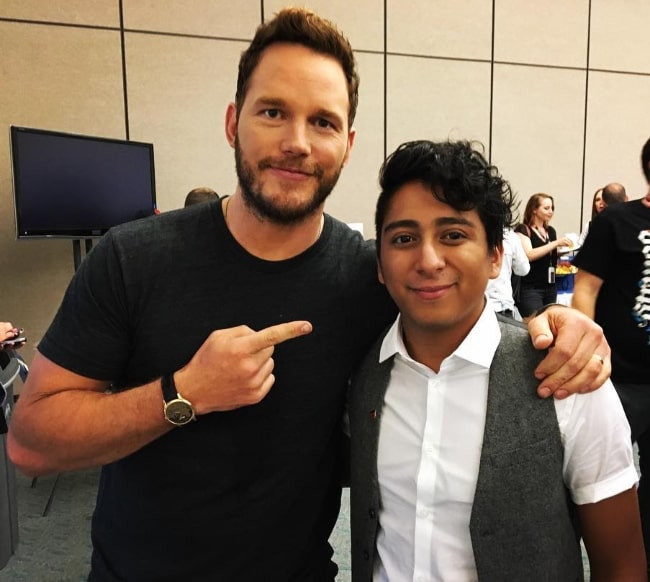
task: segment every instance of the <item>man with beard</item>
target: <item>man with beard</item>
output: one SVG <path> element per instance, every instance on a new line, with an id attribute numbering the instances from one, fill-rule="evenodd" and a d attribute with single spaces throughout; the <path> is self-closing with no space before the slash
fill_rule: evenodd
<path id="1" fill-rule="evenodd" d="M 22 470 L 31 475 L 103 465 L 98 498 L 92 526 L 93 550 L 91 581 L 267 580 L 332 581 L 336 573 L 328 538 L 337 517 L 341 493 L 337 472 L 340 426 L 348 375 L 382 328 L 395 317 L 395 307 L 376 279 L 374 245 L 323 212 L 324 203 L 351 151 L 359 81 L 349 41 L 330 23 L 302 9 L 286 9 L 261 27 L 240 60 L 236 99 L 226 112 L 226 136 L 235 150 L 238 184 L 233 196 L 115 228 L 103 238 L 77 271 L 54 321 L 40 345 L 13 419 L 9 444 L 11 457 Z M 562 328 L 554 351 L 540 368 L 540 394 L 599 386 L 608 375 L 608 358 L 602 366 L 589 357 L 595 352 L 608 356 L 608 348 L 595 324 L 570 310 L 558 308 L 547 312 L 529 327 L 539 346 L 547 347 L 555 330 Z"/>

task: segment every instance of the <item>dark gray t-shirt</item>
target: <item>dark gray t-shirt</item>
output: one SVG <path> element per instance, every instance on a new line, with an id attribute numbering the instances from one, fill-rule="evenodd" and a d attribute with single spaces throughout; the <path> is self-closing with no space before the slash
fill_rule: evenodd
<path id="1" fill-rule="evenodd" d="M 276 383 L 263 402 L 230 412 L 207 414 L 184 428 L 176 429 L 133 454 L 103 468 L 92 530 L 94 548 L 91 580 L 177 581 L 182 580 L 325 580 L 334 578 L 328 537 L 336 519 L 341 491 L 336 474 L 340 423 L 348 375 L 380 331 L 395 317 L 396 309 L 377 279 L 374 245 L 328 215 L 319 241 L 301 255 L 286 261 L 268 262 L 249 255 L 225 228 L 219 200 L 131 223 L 110 231 L 84 260 L 38 350 L 55 363 L 84 376 L 111 381 L 119 390 L 138 385 L 184 366 L 212 331 L 244 324 L 256 330 L 291 320 L 311 320 L 313 333 L 278 345 L 274 353 Z"/>

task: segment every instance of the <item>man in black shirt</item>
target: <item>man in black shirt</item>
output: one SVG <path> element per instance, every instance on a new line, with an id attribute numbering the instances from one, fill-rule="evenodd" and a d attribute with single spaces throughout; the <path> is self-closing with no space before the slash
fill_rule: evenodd
<path id="1" fill-rule="evenodd" d="M 601 326 L 612 349 L 612 380 L 622 402 L 631 427 L 633 441 L 638 443 L 641 477 L 638 493 L 646 550 L 650 550 L 650 487 L 647 481 L 650 472 L 650 190 L 643 199 L 610 205 L 593 220 L 587 238 L 573 262 L 579 269 L 576 275 L 572 305 L 593 319 Z M 650 185 L 650 139 L 643 146 L 641 161 L 646 179 Z"/>

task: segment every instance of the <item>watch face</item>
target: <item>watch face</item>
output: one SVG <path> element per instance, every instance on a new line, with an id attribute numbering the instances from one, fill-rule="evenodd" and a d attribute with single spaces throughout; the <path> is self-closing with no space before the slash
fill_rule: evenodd
<path id="1" fill-rule="evenodd" d="M 194 412 L 188 401 L 177 399 L 168 403 L 165 408 L 165 416 L 170 423 L 177 425 L 184 425 L 191 421 L 194 417 Z"/>

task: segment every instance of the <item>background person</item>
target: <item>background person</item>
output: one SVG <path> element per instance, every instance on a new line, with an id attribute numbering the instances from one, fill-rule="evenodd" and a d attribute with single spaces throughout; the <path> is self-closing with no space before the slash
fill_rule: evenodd
<path id="1" fill-rule="evenodd" d="M 604 209 L 605 205 L 602 196 L 603 188 L 599 188 L 594 194 L 593 196 L 591 214 L 590 220 L 585 223 L 577 241 L 577 246 L 581 246 L 585 239 L 587 235 L 591 221 Z"/>
<path id="2" fill-rule="evenodd" d="M 28 369 L 27 366 L 14 350 L 21 348 L 25 342 L 3 344 L 3 342 L 17 338 L 22 334 L 23 330 L 14 326 L 11 322 L 0 322 L 0 367 L 3 368 L 7 366 L 12 358 L 17 358 L 20 366 L 20 374 L 23 381 L 26 377 L 23 371 Z M 4 408 L 0 408 L 0 434 L 4 434 L 8 431 L 7 421 Z M 4 387 L 0 384 L 0 403 L 4 403 L 7 393 Z M 4 448 L 4 440 L 2 445 Z"/>
<path id="3" fill-rule="evenodd" d="M 591 222 L 599 214 L 610 205 L 626 202 L 628 199 L 624 186 L 618 183 L 609 183 L 603 188 L 596 191 L 593 202 L 591 220 L 585 224 L 577 242 L 578 247 L 582 246 L 587 236 Z"/>
<path id="4" fill-rule="evenodd" d="M 626 202 L 629 200 L 624 186 L 618 183 L 610 183 L 603 188 L 602 197 L 605 208 L 615 204 Z"/>
<path id="5" fill-rule="evenodd" d="M 510 228 L 505 228 L 503 238 L 503 253 L 500 271 L 497 277 L 488 281 L 486 292 L 489 306 L 498 313 L 521 321 L 521 316 L 515 304 L 515 299 L 513 295 L 512 275 L 523 278 L 530 270 L 530 265 L 519 236 Z M 517 282 L 520 284 L 520 278 Z"/>
<path id="6" fill-rule="evenodd" d="M 0 349 L 3 349 L 2 342 L 18 337 L 22 330 L 16 327 L 12 323 L 8 322 L 0 322 Z M 20 347 L 21 344 L 17 345 L 13 345 L 12 348 Z"/>
<path id="7" fill-rule="evenodd" d="M 348 378 L 357 362 L 396 312 L 393 302 L 377 280 L 374 244 L 324 212 L 324 204 L 352 152 L 359 79 L 351 45 L 335 26 L 305 9 L 287 8 L 260 26 L 240 59 L 235 101 L 226 108 L 225 136 L 234 150 L 237 184 L 234 194 L 214 204 L 199 204 L 117 227 L 105 235 L 77 270 L 58 313 L 40 344 L 14 414 L 8 440 L 11 459 L 25 472 L 32 475 L 102 465 L 98 498 L 92 524 L 93 554 L 90 581 L 268 580 L 333 581 L 337 571 L 328 539 L 340 507 L 339 451 L 341 423 Z M 535 345 L 546 349 L 559 330 L 554 349 L 537 369 L 539 394 L 594 388 L 607 378 L 608 359 L 602 367 L 590 355 L 608 351 L 598 327 L 582 314 L 558 306 L 530 323 Z"/>
<path id="8" fill-rule="evenodd" d="M 185 207 L 200 203 L 208 202 L 219 199 L 219 196 L 216 191 L 208 187 L 198 187 L 191 190 L 186 196 L 184 203 L 184 207 Z"/>
<path id="9" fill-rule="evenodd" d="M 539 355 L 531 348 L 523 328 L 505 317 L 500 324 L 483 297 L 486 283 L 500 271 L 502 233 L 511 220 L 512 195 L 508 184 L 469 143 L 416 141 L 401 145 L 382 166 L 376 216 L 378 274 L 401 311 L 397 319 L 375 344 L 350 386 L 352 576 L 354 582 L 413 580 L 541 580 L 574 581 L 582 578 L 581 534 L 589 556 L 592 579 L 625 582 L 646 580 L 646 567 L 635 486 L 637 479 L 627 421 L 611 382 L 597 392 L 554 402 L 537 400 L 529 380 Z"/>
<path id="10" fill-rule="evenodd" d="M 621 400 L 631 427 L 632 439 L 638 443 L 640 471 L 639 501 L 644 533 L 646 552 L 650 554 L 650 307 L 650 190 L 643 199 L 609 206 L 593 223 L 582 248 L 573 261 L 577 268 L 572 305 L 596 321 L 603 329 L 612 349 L 612 380 Z M 644 174 L 650 186 L 650 139 L 642 148 L 641 161 Z"/>
<path id="11" fill-rule="evenodd" d="M 521 286 L 517 306 L 525 322 L 544 305 L 555 302 L 557 298 L 557 289 L 555 279 L 555 270 L 557 263 L 557 249 L 561 246 L 573 246 L 572 241 L 564 236 L 558 239 L 555 229 L 549 224 L 555 210 L 552 196 L 542 193 L 537 193 L 530 197 L 526 206 L 522 223 L 516 227 L 516 231 L 520 236 L 524 250 L 530 263 L 530 272 L 521 279 Z"/>

